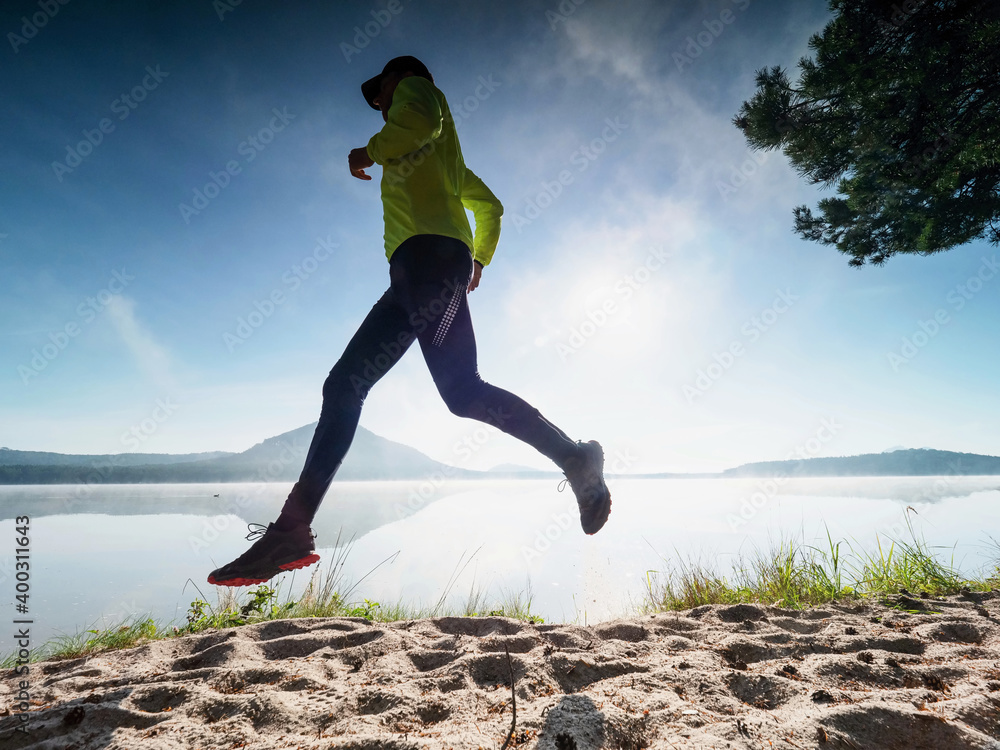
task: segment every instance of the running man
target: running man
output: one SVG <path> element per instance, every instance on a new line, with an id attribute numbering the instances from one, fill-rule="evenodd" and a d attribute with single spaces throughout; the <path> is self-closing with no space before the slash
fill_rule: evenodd
<path id="1" fill-rule="evenodd" d="M 380 111 L 386 124 L 364 147 L 349 152 L 350 173 L 358 179 L 371 180 L 364 170 L 377 164 L 383 167 L 381 185 L 390 286 L 369 312 L 324 383 L 321 414 L 302 471 L 275 522 L 250 532 L 246 539 L 260 537 L 244 555 L 209 574 L 208 583 L 240 587 L 264 582 L 283 571 L 301 568 L 318 561 L 310 525 L 353 440 L 365 399 L 370 389 L 402 356 L 416 339 L 440 394 L 451 413 L 489 424 L 537 449 L 563 471 L 577 499 L 584 533 L 593 534 L 603 527 L 610 513 L 611 497 L 603 477 L 604 454 L 598 441 L 575 442 L 520 397 L 482 381 L 478 372 L 476 344 L 466 295 L 478 287 L 483 268 L 490 263 L 499 239 L 502 205 L 481 179 L 466 167 L 448 104 L 423 62 L 408 56 L 391 59 L 382 71 L 360 87 L 367 104 Z M 465 209 L 473 211 L 476 231 L 473 235 Z M 372 362 L 386 363 L 373 375 Z"/>

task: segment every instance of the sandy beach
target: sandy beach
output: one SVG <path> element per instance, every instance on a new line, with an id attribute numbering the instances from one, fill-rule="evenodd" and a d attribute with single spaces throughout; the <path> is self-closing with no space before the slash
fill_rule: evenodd
<path id="1" fill-rule="evenodd" d="M 511 670 L 516 698 L 516 723 L 509 747 L 573 749 L 605 748 L 1000 748 L 1000 592 L 923 599 L 902 594 L 886 604 L 854 603 L 799 610 L 750 605 L 709 605 L 682 612 L 637 616 L 594 625 L 532 624 L 501 617 L 446 617 L 378 624 L 359 618 L 291 619 L 199 633 L 87 657 L 30 664 L 28 721 L 21 721 L 17 679 L 6 669 L 0 687 L 0 748 L 33 750 L 303 748 L 500 748 L 509 735 L 512 717 Z"/>

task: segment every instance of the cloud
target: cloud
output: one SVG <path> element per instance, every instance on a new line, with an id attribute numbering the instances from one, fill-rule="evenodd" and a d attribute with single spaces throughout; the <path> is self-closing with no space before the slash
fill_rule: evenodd
<path id="1" fill-rule="evenodd" d="M 177 389 L 175 381 L 171 373 L 171 359 L 166 349 L 159 344 L 137 319 L 135 310 L 136 304 L 135 300 L 121 295 L 115 295 L 107 305 L 107 314 L 114 328 L 134 358 L 138 366 L 148 379 L 154 383 L 164 392 L 174 393 Z"/>

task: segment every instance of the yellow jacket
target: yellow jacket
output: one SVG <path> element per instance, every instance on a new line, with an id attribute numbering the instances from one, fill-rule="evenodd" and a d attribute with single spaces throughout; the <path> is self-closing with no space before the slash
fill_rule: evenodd
<path id="1" fill-rule="evenodd" d="M 474 259 L 487 266 L 498 244 L 503 206 L 479 177 L 465 166 L 453 119 L 443 93 L 424 77 L 410 76 L 401 80 L 394 93 L 386 124 L 367 144 L 367 153 L 372 160 L 383 167 L 381 189 L 384 212 L 386 257 L 390 259 L 396 248 L 407 238 L 420 234 L 436 234 L 460 239 L 468 245 Z M 465 208 L 472 210 L 475 221 L 474 238 Z"/>

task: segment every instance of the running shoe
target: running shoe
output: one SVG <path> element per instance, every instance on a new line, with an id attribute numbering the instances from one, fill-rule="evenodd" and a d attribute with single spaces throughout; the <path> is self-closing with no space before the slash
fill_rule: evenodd
<path id="1" fill-rule="evenodd" d="M 558 488 L 561 492 L 568 481 L 577 499 L 583 531 L 589 535 L 594 534 L 604 526 L 610 513 L 611 505 L 611 496 L 603 477 L 604 456 L 602 446 L 596 441 L 592 440 L 586 443 L 578 442 L 579 454 L 568 460 L 563 468 L 566 479 L 562 480 Z"/>
<path id="2" fill-rule="evenodd" d="M 288 531 L 280 531 L 271 523 L 266 527 L 260 524 L 249 524 L 250 532 L 246 538 L 250 540 L 261 537 L 248 551 L 232 562 L 213 571 L 208 578 L 210 584 L 236 587 L 262 583 L 283 571 L 299 569 L 317 562 L 320 558 L 315 552 L 313 542 L 315 535 L 307 524 Z"/>

